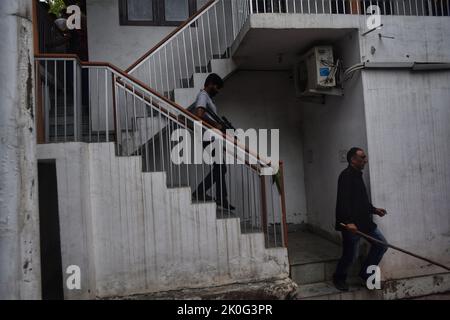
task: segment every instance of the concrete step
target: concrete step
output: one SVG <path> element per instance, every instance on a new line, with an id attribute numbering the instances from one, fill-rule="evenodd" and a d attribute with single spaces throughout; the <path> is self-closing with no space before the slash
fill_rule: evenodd
<path id="1" fill-rule="evenodd" d="M 288 234 L 288 239 L 291 273 L 291 277 L 298 285 L 307 284 L 318 283 L 331 280 L 341 253 L 341 247 L 337 244 L 321 237 L 308 231 L 298 231 Z M 348 275 L 356 275 L 358 271 L 358 267 L 359 263 L 355 262 Z"/>
<path id="2" fill-rule="evenodd" d="M 186 108 L 192 104 L 196 97 L 200 89 L 202 89 L 205 81 L 210 72 L 216 73 L 223 78 L 225 78 L 231 74 L 237 67 L 235 63 L 232 59 L 212 59 L 209 64 L 207 69 L 211 71 L 207 73 L 194 73 L 192 77 L 188 79 L 183 79 L 181 82 L 181 88 L 174 89 L 174 98 L 175 102 L 182 106 Z M 204 70 L 197 70 L 200 71 L 206 71 Z"/>
<path id="3" fill-rule="evenodd" d="M 378 300 L 383 299 L 382 291 L 376 290 L 369 290 L 355 283 L 350 285 L 350 291 L 344 292 L 337 290 L 332 283 L 327 281 L 328 282 L 322 282 L 310 284 L 303 285 L 299 285 L 299 286 L 294 296 L 294 299 L 301 300 Z"/>

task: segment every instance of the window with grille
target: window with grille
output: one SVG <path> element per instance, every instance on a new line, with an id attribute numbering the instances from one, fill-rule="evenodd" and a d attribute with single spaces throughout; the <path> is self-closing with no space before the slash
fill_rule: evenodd
<path id="1" fill-rule="evenodd" d="M 120 23 L 121 25 L 162 26 L 178 26 L 196 12 L 196 0 L 119 0 Z"/>

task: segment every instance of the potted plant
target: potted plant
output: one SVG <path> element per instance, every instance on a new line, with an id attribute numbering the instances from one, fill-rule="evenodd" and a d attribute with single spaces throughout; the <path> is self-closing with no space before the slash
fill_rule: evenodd
<path id="1" fill-rule="evenodd" d="M 46 2 L 49 6 L 49 12 L 50 14 L 54 14 L 56 17 L 55 23 L 58 28 L 62 31 L 65 31 L 67 28 L 67 19 L 62 16 L 63 11 L 66 9 L 66 5 L 64 1 L 65 0 L 47 0 Z"/>

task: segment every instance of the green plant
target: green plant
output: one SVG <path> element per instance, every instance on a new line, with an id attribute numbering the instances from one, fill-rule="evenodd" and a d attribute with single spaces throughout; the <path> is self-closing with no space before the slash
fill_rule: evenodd
<path id="1" fill-rule="evenodd" d="M 275 183 L 277 187 L 279 193 L 281 196 L 281 173 L 279 169 L 278 172 L 274 175 L 272 177 L 272 184 L 274 184 Z"/>
<path id="2" fill-rule="evenodd" d="M 48 1 L 49 7 L 49 13 L 54 14 L 57 18 L 61 17 L 61 14 L 66 7 L 64 0 L 50 0 Z"/>

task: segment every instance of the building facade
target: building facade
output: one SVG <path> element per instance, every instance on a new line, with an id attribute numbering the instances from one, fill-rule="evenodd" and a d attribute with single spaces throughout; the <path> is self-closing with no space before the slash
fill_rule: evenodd
<path id="1" fill-rule="evenodd" d="M 369 165 L 363 176 L 374 205 L 388 209 L 388 215 L 376 221 L 390 243 L 448 265 L 450 261 L 450 161 L 450 125 L 450 36 L 450 1 L 324 1 L 316 0 L 190 1 L 88 0 L 82 7 L 82 30 L 63 31 L 60 40 L 44 28 L 45 4 L 21 2 L 14 9 L 34 13 L 34 35 L 33 102 L 22 102 L 33 106 L 31 137 L 25 129 L 21 141 L 38 141 L 29 146 L 9 141 L 35 156 L 26 159 L 30 168 L 20 181 L 36 180 L 25 203 L 33 219 L 25 224 L 29 229 L 20 232 L 22 210 L 16 205 L 2 205 L 2 237 L 17 240 L 2 243 L 11 255 L 21 249 L 5 245 L 23 238 L 32 237 L 34 298 L 39 298 L 41 286 L 67 299 L 112 297 L 292 277 L 301 287 L 328 281 L 336 257 L 296 263 L 298 232 L 308 232 L 326 241 L 314 251 L 339 242 L 339 234 L 333 229 L 338 175 L 347 166 L 345 155 L 349 147 L 358 146 L 368 151 Z M 195 117 L 186 112 L 211 71 L 226 79 L 224 88 L 215 100 L 220 112 L 238 128 L 279 129 L 281 164 L 271 163 L 229 140 L 225 142 L 237 150 L 234 159 L 246 158 L 243 164 L 227 166 L 226 181 L 230 201 L 238 209 L 231 215 L 217 204 L 192 198 L 192 191 L 211 169 L 210 165 L 175 165 L 168 160 L 173 147 L 172 134 L 178 129 L 194 130 Z M 393 285 L 377 298 L 395 299 L 450 290 L 450 274 L 439 267 L 389 249 L 381 264 L 382 278 Z M 337 81 L 333 89 L 305 94 L 299 83 L 305 76 L 298 66 L 311 47 L 332 47 L 333 59 L 328 68 Z M 25 281 L 20 261 L 32 259 L 23 253 L 14 266 L 2 265 L 1 282 L 17 289 Z M 66 269 L 74 264 L 82 270 L 81 290 L 68 289 Z M 262 168 L 280 168 L 281 178 L 260 175 Z M 21 298 L 19 288 L 10 295 L 2 291 L 4 297 Z M 18 196 L 30 190 L 17 188 Z M 49 276 L 58 272 L 58 282 Z M 14 164 L 24 160 L 9 158 Z"/>

